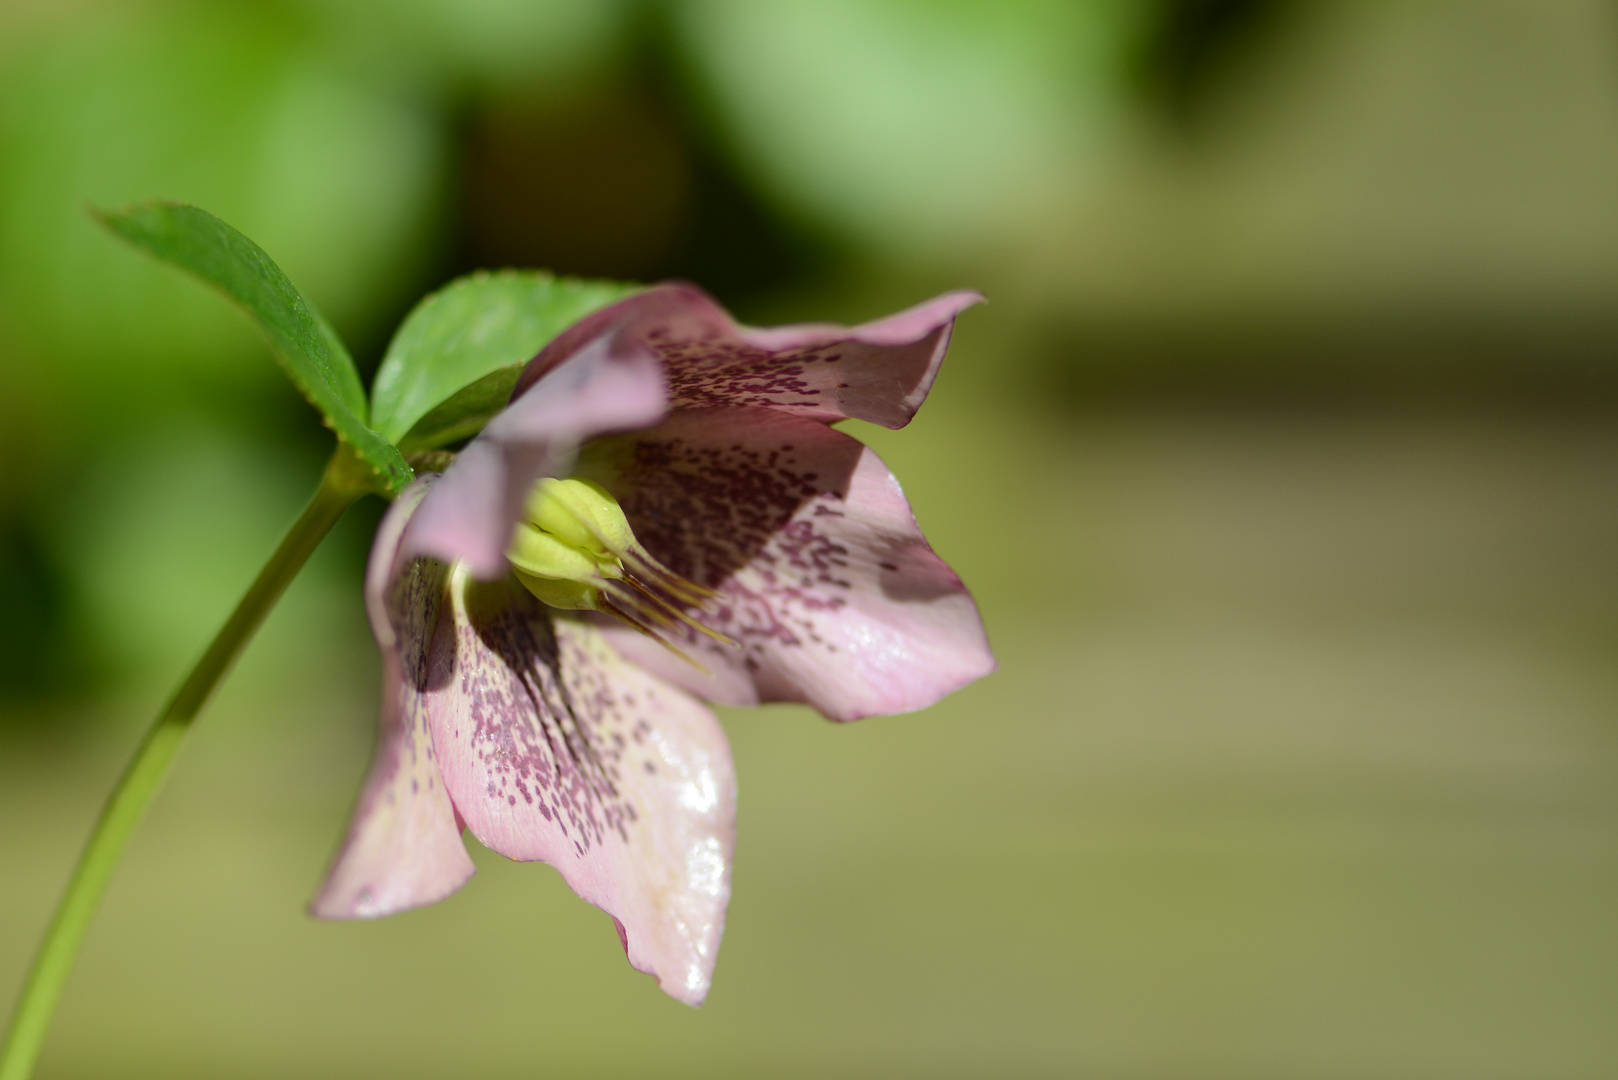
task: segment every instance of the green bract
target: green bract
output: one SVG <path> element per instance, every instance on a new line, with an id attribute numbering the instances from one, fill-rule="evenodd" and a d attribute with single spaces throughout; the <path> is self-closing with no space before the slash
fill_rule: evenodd
<path id="1" fill-rule="evenodd" d="M 639 287 L 613 282 L 557 278 L 545 272 L 504 271 L 492 274 L 483 272 L 458 280 L 424 299 L 401 324 L 379 369 L 372 392 L 372 416 L 376 429 L 409 454 L 440 447 L 474 434 L 505 405 L 523 365 L 560 332 L 584 316 L 637 291 Z"/>
<path id="2" fill-rule="evenodd" d="M 102 223 L 123 238 L 217 286 L 244 308 L 264 333 L 280 365 L 297 388 L 322 415 L 327 425 L 373 470 L 376 489 L 394 495 L 412 480 L 412 471 L 394 445 L 367 425 L 367 403 L 354 363 L 335 332 L 296 289 L 281 269 L 251 240 L 221 220 L 191 205 L 154 201 L 123 210 L 97 213 Z"/>

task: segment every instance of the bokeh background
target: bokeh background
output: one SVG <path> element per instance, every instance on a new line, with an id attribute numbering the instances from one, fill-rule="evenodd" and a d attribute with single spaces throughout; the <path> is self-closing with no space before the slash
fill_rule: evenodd
<path id="1" fill-rule="evenodd" d="M 198 202 L 258 239 L 338 326 L 368 371 L 415 298 L 472 267 L 512 265 L 639 279 L 694 278 L 751 322 L 869 319 L 951 287 L 980 287 L 930 405 L 906 432 L 861 429 L 905 481 L 923 526 L 978 594 L 1003 670 L 925 713 L 834 728 L 797 707 L 726 713 L 742 785 L 734 902 L 711 999 L 694 1013 L 627 968 L 607 917 L 572 897 L 552 871 L 479 854 L 480 876 L 446 904 L 372 924 L 318 925 L 301 912 L 336 843 L 369 753 L 379 677 L 357 590 L 377 503 L 358 507 L 317 555 L 199 727 L 172 783 L 134 841 L 81 957 L 42 1062 L 40 1077 L 668 1077 L 1573 1078 L 1618 1072 L 1618 4 L 1593 0 L 1140 0 L 198 0 L 0 0 L 0 1010 L 8 1006 L 101 796 L 169 687 L 223 618 L 314 485 L 329 440 L 225 302 L 97 232 L 84 208 L 159 195 Z"/>

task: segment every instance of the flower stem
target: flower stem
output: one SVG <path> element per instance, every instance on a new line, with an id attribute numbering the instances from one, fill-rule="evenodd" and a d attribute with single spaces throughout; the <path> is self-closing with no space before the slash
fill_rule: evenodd
<path id="1" fill-rule="evenodd" d="M 28 1080 L 75 958 L 119 858 L 137 823 L 158 793 L 195 718 L 310 555 L 351 504 L 372 489 L 365 469 L 345 443 L 339 445 L 311 502 L 268 561 L 221 630 L 153 724 L 107 800 L 62 897 L 19 998 L 0 1057 L 0 1080 Z"/>

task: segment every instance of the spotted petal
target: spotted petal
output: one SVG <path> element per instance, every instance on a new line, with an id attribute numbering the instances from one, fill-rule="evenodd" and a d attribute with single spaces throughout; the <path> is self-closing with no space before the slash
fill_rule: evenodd
<path id="1" fill-rule="evenodd" d="M 394 503 L 378 531 L 366 577 L 367 608 L 384 663 L 383 699 L 378 745 L 345 842 L 311 910 L 324 919 L 380 916 L 439 901 L 461 887 L 474 873 L 434 752 L 425 705 L 428 637 L 437 620 L 446 568 L 429 560 L 400 561 L 399 550 L 403 529 L 432 482 L 430 478 L 415 482 Z"/>
<path id="2" fill-rule="evenodd" d="M 664 375 L 655 357 L 632 336 L 610 333 L 596 337 L 530 389 L 519 387 L 511 403 L 463 450 L 423 501 L 409 527 L 404 546 L 409 553 L 431 555 L 446 562 L 465 561 L 479 578 L 494 579 L 507 571 L 504 553 L 527 494 L 537 479 L 562 473 L 579 443 L 598 434 L 649 426 L 664 414 L 666 402 Z"/>
<path id="3" fill-rule="evenodd" d="M 963 309 L 982 300 L 980 293 L 954 291 L 887 318 L 855 327 L 816 323 L 763 329 L 740 326 L 703 291 L 687 284 L 670 284 L 648 290 L 588 316 L 552 341 L 529 365 L 518 384 L 518 392 L 603 336 L 622 335 L 646 343 L 667 367 L 672 408 L 740 405 L 769 407 L 828 422 L 854 417 L 895 429 L 907 424 L 929 392 L 946 350 L 955 317 Z"/>
<path id="4" fill-rule="evenodd" d="M 700 1004 L 708 988 L 722 930 L 734 833 L 734 777 L 726 739 L 712 714 L 686 694 L 623 660 L 596 630 L 575 620 L 554 617 L 511 578 L 484 584 L 457 570 L 433 646 L 431 723 L 444 777 L 465 824 L 484 845 L 512 859 L 544 861 L 556 867 L 576 893 L 613 915 L 632 966 L 657 977 L 665 992 L 690 1004 Z"/>
<path id="5" fill-rule="evenodd" d="M 739 647 L 690 634 L 683 646 L 710 672 L 704 676 L 657 644 L 625 630 L 604 630 L 625 655 L 700 696 L 731 705 L 783 700 L 810 703 L 831 719 L 848 720 L 921 708 L 995 669 L 976 606 L 960 580 L 926 543 L 897 482 L 879 458 L 856 440 L 819 423 L 760 408 L 677 411 L 655 429 L 613 442 L 594 463 L 621 503 L 640 541 L 652 554 L 682 576 L 719 590 L 720 596 L 700 615 L 704 623 L 737 639 Z"/>

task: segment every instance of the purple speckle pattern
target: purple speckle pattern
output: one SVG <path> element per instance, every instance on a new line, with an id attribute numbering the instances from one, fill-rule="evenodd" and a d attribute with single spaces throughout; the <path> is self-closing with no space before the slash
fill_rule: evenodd
<path id="1" fill-rule="evenodd" d="M 607 485 L 619 499 L 639 540 L 673 571 L 718 591 L 697 617 L 738 644 L 721 644 L 687 631 L 680 642 L 710 673 L 699 679 L 664 650 L 611 630 L 612 641 L 636 661 L 702 697 L 731 704 L 778 700 L 806 702 L 839 721 L 921 707 L 991 670 L 993 663 L 974 604 L 957 576 L 933 553 L 920 532 L 899 487 L 880 460 L 856 440 L 817 422 L 768 408 L 681 409 L 656 428 L 619 441 Z"/>
<path id="2" fill-rule="evenodd" d="M 405 525 L 436 478 L 425 477 L 399 497 L 380 527 L 367 576 L 367 604 L 384 662 L 383 732 L 348 838 L 311 910 L 323 918 L 352 918 L 387 914 L 441 899 L 465 883 L 474 871 L 460 836 L 464 827 L 492 850 L 513 859 L 548 861 L 578 895 L 612 915 L 632 966 L 657 977 L 665 992 L 694 1005 L 707 993 L 722 931 L 734 834 L 735 786 L 728 745 L 714 716 L 691 696 L 624 660 L 597 630 L 551 612 L 509 578 L 480 584 L 468 570 L 401 554 Z"/>
<path id="3" fill-rule="evenodd" d="M 384 660 L 383 698 L 375 759 L 357 804 L 347 839 L 321 891 L 310 906 L 315 915 L 327 918 L 375 917 L 438 901 L 459 888 L 473 873 L 440 769 L 430 727 L 428 703 L 428 636 L 438 616 L 446 575 L 442 564 L 416 560 L 390 578 L 399 533 L 426 485 L 421 485 L 401 496 L 382 525 L 371 575 L 383 593 L 372 598 L 371 612 Z"/>
<path id="4" fill-rule="evenodd" d="M 655 707 L 656 700 L 631 703 L 592 661 L 576 638 L 558 638 L 545 607 L 510 577 L 493 583 L 467 582 L 464 588 L 465 622 L 445 617 L 435 644 L 435 679 L 450 682 L 461 705 L 448 736 L 471 750 L 482 799 L 537 815 L 575 857 L 582 857 L 614 836 L 624 843 L 638 812 L 621 787 L 624 768 L 641 768 L 649 722 L 635 712 L 636 705 Z"/>
<path id="5" fill-rule="evenodd" d="M 644 340 L 667 367 L 671 408 L 763 407 L 826 422 L 856 415 L 894 428 L 907 422 L 925 395 L 950 333 L 947 326 L 936 327 L 919 340 L 901 347 L 880 347 L 849 340 L 772 350 L 761 347 L 725 329 L 711 326 L 699 329 L 675 324 L 648 329 Z"/>
<path id="6" fill-rule="evenodd" d="M 640 541 L 676 573 L 721 592 L 719 598 L 701 614 L 705 622 L 737 639 L 751 668 L 767 644 L 837 651 L 818 631 L 819 618 L 847 606 L 849 551 L 830 528 L 844 516 L 849 481 L 863 448 L 814 422 L 790 421 L 769 411 L 728 409 L 679 413 L 659 429 L 635 438 L 613 486 Z"/>
<path id="7" fill-rule="evenodd" d="M 661 327 L 648 333 L 647 342 L 664 362 L 670 374 L 671 405 L 675 408 L 702 408 L 720 406 L 765 407 L 817 415 L 832 411 L 839 416 L 837 391 L 848 389 L 829 369 L 842 361 L 846 343 L 771 353 L 711 330 L 696 339 L 680 340 Z"/>
<path id="8" fill-rule="evenodd" d="M 429 703 L 433 740 L 451 797 L 464 825 L 487 847 L 514 860 L 542 860 L 556 867 L 577 894 L 609 912 L 623 926 L 629 960 L 637 969 L 656 975 L 667 992 L 695 1005 L 706 992 L 723 925 L 734 827 L 734 781 L 725 735 L 707 709 L 680 690 L 625 661 L 594 628 L 549 610 L 511 578 L 483 584 L 461 567 L 451 573 L 448 601 L 441 610 L 429 660 Z"/>
<path id="9" fill-rule="evenodd" d="M 855 327 L 815 324 L 762 329 L 739 326 L 711 297 L 691 285 L 672 283 L 656 287 L 594 313 L 557 337 L 527 366 L 514 391 L 514 400 L 574 353 L 596 341 L 611 340 L 616 348 L 647 348 L 660 359 L 669 376 L 670 406 L 675 409 L 726 406 L 768 407 L 823 421 L 853 417 L 896 428 L 908 422 L 927 394 L 943 357 L 957 312 L 981 299 L 975 292 L 950 293 L 875 323 Z"/>

